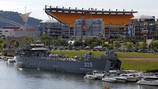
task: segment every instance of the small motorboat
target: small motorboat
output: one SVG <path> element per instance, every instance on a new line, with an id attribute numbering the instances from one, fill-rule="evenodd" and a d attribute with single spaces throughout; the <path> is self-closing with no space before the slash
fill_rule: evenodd
<path id="1" fill-rule="evenodd" d="M 119 76 L 125 77 L 127 82 L 137 82 L 139 79 L 139 77 L 133 73 L 128 73 L 130 74 L 122 74 Z"/>
<path id="2" fill-rule="evenodd" d="M 144 85 L 158 86 L 158 77 L 156 76 L 144 76 L 142 79 L 137 82 L 137 84 Z"/>
<path id="3" fill-rule="evenodd" d="M 133 82 L 137 82 L 140 78 L 140 76 L 136 73 L 125 73 L 118 75 L 114 74 L 116 75 L 111 74 L 108 76 L 104 76 L 106 77 L 102 78 L 103 81 L 108 82 L 116 82 L 120 83 Z"/>
<path id="4" fill-rule="evenodd" d="M 96 78 L 96 76 L 90 73 L 88 73 L 84 76 L 84 80 L 85 79 L 95 80 Z"/>
<path id="5" fill-rule="evenodd" d="M 16 68 L 20 71 L 22 71 L 24 69 L 22 68 Z"/>
<path id="6" fill-rule="evenodd" d="M 9 58 L 7 61 L 7 63 L 15 63 L 16 61 L 16 57 L 12 57 L 14 58 Z"/>
<path id="7" fill-rule="evenodd" d="M 100 80 L 104 77 L 105 73 L 103 72 L 94 71 L 91 73 L 87 73 L 84 77 L 84 79 L 91 79 L 96 80 Z"/>
<path id="8" fill-rule="evenodd" d="M 121 83 L 126 83 L 127 79 L 128 78 L 121 76 L 117 76 L 119 77 L 115 77 L 116 81 L 116 82 Z"/>
<path id="9" fill-rule="evenodd" d="M 118 76 L 113 77 L 109 76 L 107 76 L 101 79 L 106 82 L 112 82 L 115 83 L 113 82 L 120 83 L 125 83 L 127 79 L 126 77 Z"/>
<path id="10" fill-rule="evenodd" d="M 102 81 L 114 83 L 112 82 L 116 82 L 116 78 L 107 76 L 103 78 L 102 77 Z"/>
<path id="11" fill-rule="evenodd" d="M 105 73 L 106 72 L 103 72 L 93 71 L 93 74 L 96 78 L 96 80 L 100 80 L 104 77 Z"/>

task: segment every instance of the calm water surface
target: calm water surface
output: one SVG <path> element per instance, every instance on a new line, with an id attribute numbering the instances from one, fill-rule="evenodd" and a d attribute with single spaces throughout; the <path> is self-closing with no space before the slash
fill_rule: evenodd
<path id="1" fill-rule="evenodd" d="M 49 72 L 44 71 L 30 70 L 23 70 L 21 71 L 16 69 L 15 65 L 11 64 L 8 64 L 1 60 L 0 61 L 0 89 L 103 89 L 104 86 L 107 85 L 111 86 L 111 89 L 158 89 L 158 87 L 148 86 L 140 86 L 136 84 L 108 84 L 104 82 L 98 81 L 89 80 L 85 80 L 81 77 L 83 76 L 76 75 L 73 75 L 61 73 Z"/>

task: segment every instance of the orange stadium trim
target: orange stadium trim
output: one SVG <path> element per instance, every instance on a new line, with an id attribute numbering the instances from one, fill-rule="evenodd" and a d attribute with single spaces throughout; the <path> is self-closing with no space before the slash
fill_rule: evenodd
<path id="1" fill-rule="evenodd" d="M 67 24 L 71 27 L 74 27 L 74 24 L 77 19 L 101 19 L 99 18 L 103 19 L 105 25 L 128 25 L 131 19 L 132 18 L 134 17 L 133 13 L 137 13 L 137 11 L 132 11 L 134 10 L 128 11 L 124 11 L 126 10 L 120 11 L 112 11 L 108 10 L 110 11 L 98 10 L 91 9 L 87 10 L 81 9 L 74 8 L 76 9 L 67 8 L 69 9 L 63 8 L 57 8 L 59 7 L 54 8 L 50 7 L 52 6 L 48 7 L 46 5 L 45 10 L 45 12 L 50 16 L 54 18 L 60 22 Z"/>

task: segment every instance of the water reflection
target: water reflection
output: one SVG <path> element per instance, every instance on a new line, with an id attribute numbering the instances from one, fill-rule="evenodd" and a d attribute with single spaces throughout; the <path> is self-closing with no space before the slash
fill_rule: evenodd
<path id="1" fill-rule="evenodd" d="M 158 89 L 158 86 L 149 86 L 145 85 L 141 85 L 140 84 L 139 89 Z"/>
<path id="2" fill-rule="evenodd" d="M 1 83 L 0 89 L 102 89 L 107 85 L 111 87 L 111 89 L 157 89 L 157 87 L 149 86 L 142 86 L 137 85 L 134 83 L 130 84 L 132 83 L 122 84 L 118 83 L 114 84 L 110 83 L 106 83 L 101 81 L 85 80 L 82 78 L 83 76 L 71 74 L 68 74 L 56 72 L 41 71 L 30 69 L 25 69 L 21 71 L 22 70 L 17 70 L 15 66 L 11 64 L 12 65 L 4 63 L 6 62 L 0 61 L 0 85 Z"/>

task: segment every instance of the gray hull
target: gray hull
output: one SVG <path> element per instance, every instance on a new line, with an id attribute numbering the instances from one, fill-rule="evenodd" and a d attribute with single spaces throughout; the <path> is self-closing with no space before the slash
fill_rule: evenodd
<path id="1" fill-rule="evenodd" d="M 111 67 L 112 62 L 107 59 L 101 59 L 82 61 L 66 60 L 56 60 L 46 57 L 31 57 L 21 56 L 17 56 L 16 58 L 16 62 L 18 67 L 27 68 L 37 68 L 47 70 L 59 71 L 64 72 L 75 73 L 84 74 L 88 72 L 92 72 L 93 70 L 106 71 L 110 69 Z"/>

